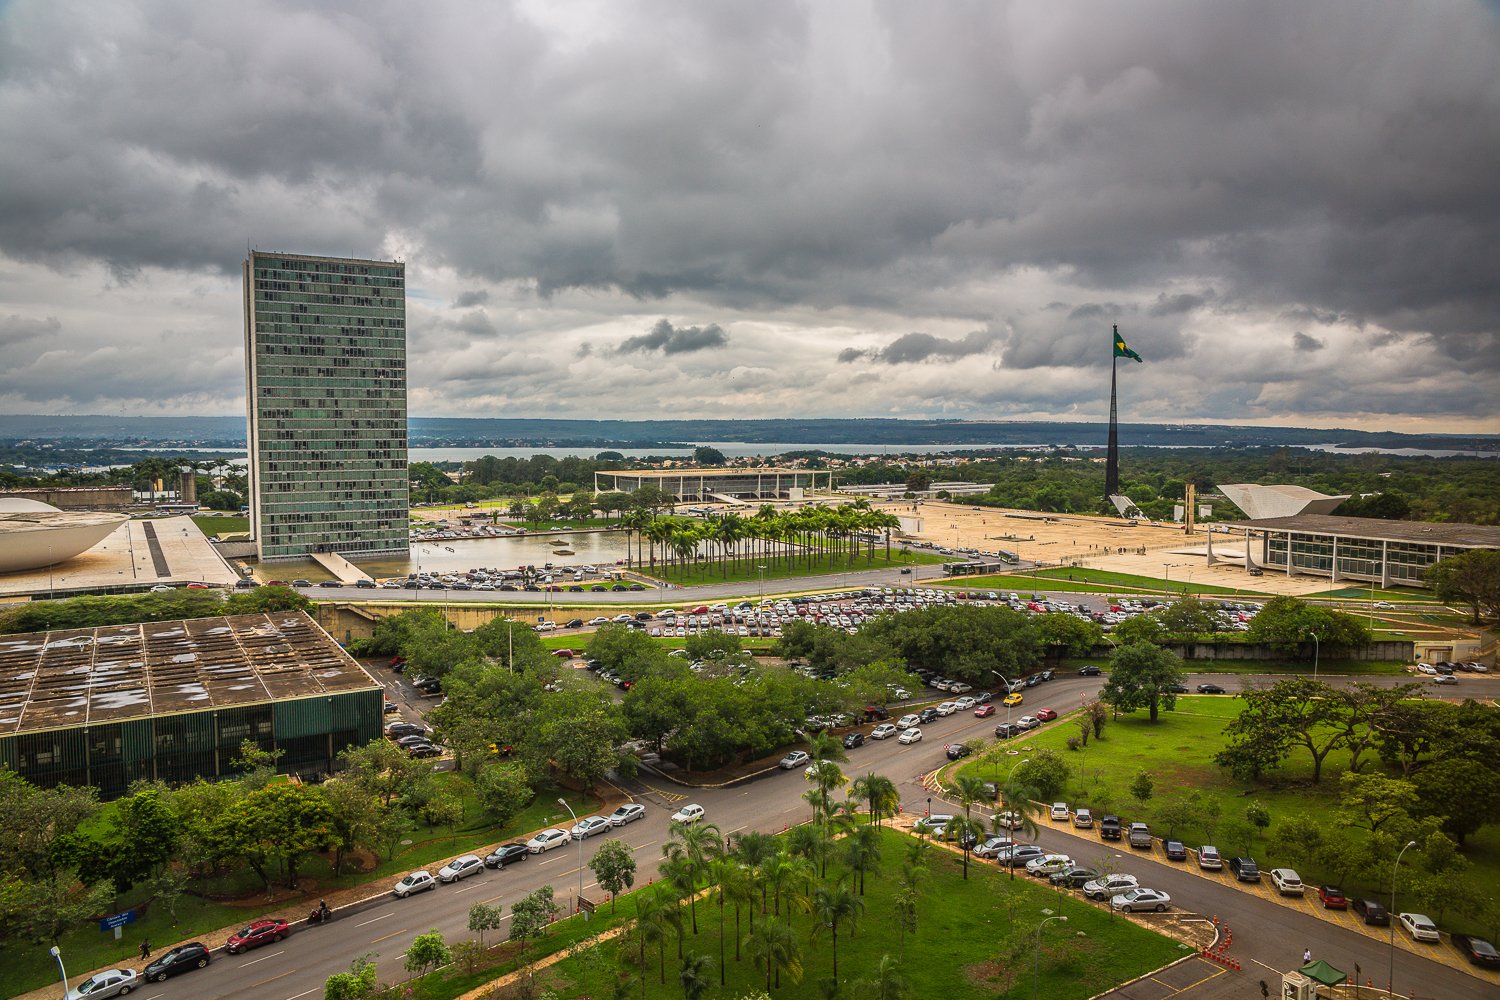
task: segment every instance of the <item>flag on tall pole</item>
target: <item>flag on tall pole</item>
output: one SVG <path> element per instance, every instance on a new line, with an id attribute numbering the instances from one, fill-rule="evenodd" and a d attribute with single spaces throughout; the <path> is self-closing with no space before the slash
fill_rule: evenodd
<path id="1" fill-rule="evenodd" d="M 1117 360 L 1122 357 L 1130 358 L 1138 362 L 1144 361 L 1138 354 L 1129 348 L 1120 336 L 1117 325 L 1112 328 L 1112 357 L 1111 390 L 1106 468 L 1105 498 L 1108 503 L 1119 491 L 1119 467 L 1117 409 Z"/>

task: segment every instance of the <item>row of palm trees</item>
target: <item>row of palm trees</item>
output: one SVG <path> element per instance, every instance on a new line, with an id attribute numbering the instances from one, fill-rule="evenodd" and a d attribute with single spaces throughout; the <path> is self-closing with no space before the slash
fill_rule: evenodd
<path id="1" fill-rule="evenodd" d="M 866 562 L 874 562 L 876 543 L 883 540 L 886 560 L 890 558 L 891 532 L 901 526 L 897 516 L 871 508 L 865 499 L 834 508 L 820 504 L 793 510 L 780 510 L 767 503 L 749 517 L 734 512 L 710 515 L 699 521 L 660 518 L 652 509 L 636 509 L 622 516 L 619 522 L 635 540 L 636 564 L 656 567 L 658 550 L 667 570 L 705 560 L 716 565 L 727 578 L 732 564 L 743 559 L 763 563 L 775 573 L 800 565 L 829 564 L 842 560 L 852 567 L 863 546 Z"/>

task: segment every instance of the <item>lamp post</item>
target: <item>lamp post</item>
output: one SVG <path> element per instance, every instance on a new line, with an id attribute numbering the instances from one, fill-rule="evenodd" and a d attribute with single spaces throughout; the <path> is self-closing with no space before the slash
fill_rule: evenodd
<path id="1" fill-rule="evenodd" d="M 579 888 L 578 893 L 578 909 L 582 912 L 582 902 L 584 872 L 583 857 L 583 846 L 581 837 L 575 837 L 578 847 Z M 562 796 L 556 800 L 567 810 L 574 821 L 575 828 L 578 823 L 576 815 L 570 806 Z M 585 912 L 584 917 L 585 921 L 589 920 L 589 915 Z"/>
<path id="2" fill-rule="evenodd" d="M 1170 592 L 1170 569 L 1174 567 L 1177 564 L 1163 563 L 1165 574 L 1165 585 L 1164 589 L 1168 592 Z"/>
<path id="3" fill-rule="evenodd" d="M 1415 841 L 1408 841 L 1398 854 L 1392 868 L 1391 901 L 1389 913 L 1389 943 L 1388 976 L 1387 990 L 1393 993 L 1394 959 L 1394 942 L 1396 918 L 1396 884 L 1397 872 L 1402 856 L 1410 848 L 1417 845 Z"/>
<path id="4" fill-rule="evenodd" d="M 1315 643 L 1315 652 L 1313 676 L 1315 682 L 1318 677 L 1318 668 L 1320 649 L 1320 642 L 1318 634 L 1315 632 L 1308 633 Z"/>
<path id="5" fill-rule="evenodd" d="M 49 953 L 56 959 L 60 970 L 61 978 L 64 989 L 64 996 L 66 996 L 68 989 L 66 972 L 61 957 L 60 949 L 54 945 L 49 949 Z"/>
<path id="6" fill-rule="evenodd" d="M 1038 925 L 1036 945 L 1034 951 L 1034 982 L 1033 999 L 1037 1000 L 1039 996 L 1039 962 L 1042 931 L 1047 924 L 1054 921 L 1067 923 L 1068 917 L 1059 915 L 1046 918 Z"/>
<path id="7" fill-rule="evenodd" d="M 998 671 L 992 669 L 991 673 L 1002 681 L 1005 686 L 1006 695 L 1004 701 L 1007 709 L 1006 720 L 1007 731 L 1009 731 L 1011 716 L 1011 710 L 1012 706 L 1009 699 L 1011 692 L 1011 686 L 1009 681 Z"/>
<path id="8" fill-rule="evenodd" d="M 759 576 L 759 603 L 764 603 L 764 574 L 767 566 L 758 563 L 757 568 Z"/>

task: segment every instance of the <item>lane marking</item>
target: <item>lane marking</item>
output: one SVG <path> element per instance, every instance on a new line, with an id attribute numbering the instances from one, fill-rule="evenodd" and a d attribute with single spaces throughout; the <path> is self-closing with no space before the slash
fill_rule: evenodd
<path id="1" fill-rule="evenodd" d="M 300 1000 L 300 998 L 308 996 L 318 991 L 318 988 L 314 988 L 289 998 L 287 1000 Z M 148 1000 L 156 1000 L 156 998 L 148 998 Z"/>
<path id="2" fill-rule="evenodd" d="M 392 933 L 373 940 L 370 944 L 375 944 L 405 932 L 408 928 L 402 928 L 402 929 Z"/>
<path id="3" fill-rule="evenodd" d="M 253 988 L 273 982 L 286 976 L 291 975 L 299 971 L 298 969 L 292 969 L 275 976 L 269 978 L 252 984 L 249 988 Z"/>
<path id="4" fill-rule="evenodd" d="M 238 969 L 247 968 L 252 965 L 268 959 L 274 957 L 284 954 L 286 950 L 282 950 L 274 953 L 268 954 L 235 967 Z"/>
<path id="5" fill-rule="evenodd" d="M 362 927 L 367 925 L 387 918 L 394 915 L 393 911 L 356 924 L 355 927 Z"/>

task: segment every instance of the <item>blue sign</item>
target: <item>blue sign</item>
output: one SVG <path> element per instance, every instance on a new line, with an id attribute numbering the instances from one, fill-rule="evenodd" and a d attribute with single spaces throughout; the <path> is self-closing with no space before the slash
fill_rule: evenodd
<path id="1" fill-rule="evenodd" d="M 134 910 L 107 916 L 99 921 L 99 931 L 109 931 L 130 923 L 136 921 L 136 914 Z"/>

